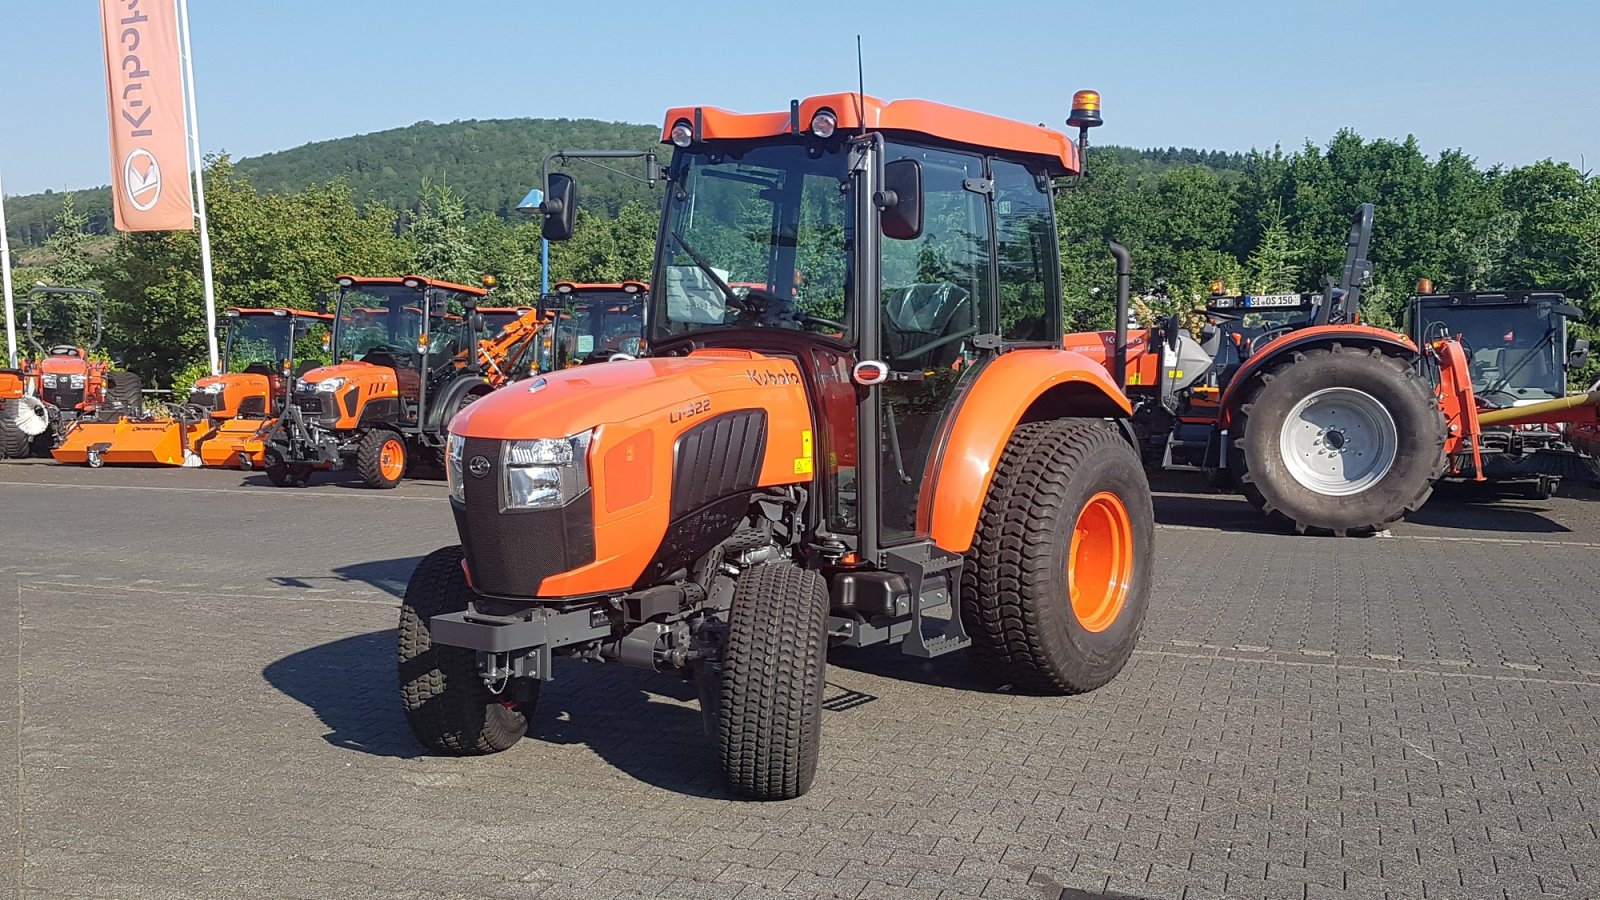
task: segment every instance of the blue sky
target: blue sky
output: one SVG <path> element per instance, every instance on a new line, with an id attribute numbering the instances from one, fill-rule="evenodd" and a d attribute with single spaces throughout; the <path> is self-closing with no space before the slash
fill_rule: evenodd
<path id="1" fill-rule="evenodd" d="M 1368 137 L 1416 135 L 1427 153 L 1458 146 L 1485 163 L 1520 164 L 1548 157 L 1593 165 L 1600 159 L 1600 105 L 1592 62 L 1581 52 L 1600 31 L 1600 4 L 1563 0 L 1512 3 L 1465 0 L 1066 3 L 1043 0 L 952 0 L 647 3 L 621 0 L 286 0 L 265 4 L 223 0 L 190 0 L 204 149 L 248 156 L 319 140 L 431 120 L 527 116 L 582 117 L 653 123 L 670 104 L 698 103 L 745 111 L 786 108 L 789 98 L 854 87 L 856 32 L 864 35 L 867 92 L 889 99 L 918 96 L 1059 127 L 1075 88 L 1102 90 L 1108 124 L 1094 136 L 1101 143 L 1236 150 L 1324 141 L 1345 125 Z M 94 0 L 0 0 L 0 121 L 0 164 L 7 194 L 99 185 L 110 179 L 100 37 Z"/>

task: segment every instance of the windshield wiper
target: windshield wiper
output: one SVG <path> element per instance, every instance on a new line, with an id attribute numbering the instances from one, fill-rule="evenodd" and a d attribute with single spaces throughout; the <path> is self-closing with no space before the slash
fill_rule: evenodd
<path id="1" fill-rule="evenodd" d="M 1482 393 L 1495 393 L 1508 386 L 1516 375 L 1520 373 L 1547 344 L 1552 344 L 1557 330 L 1549 327 L 1539 341 L 1510 370 L 1506 372 Z"/>
<path id="2" fill-rule="evenodd" d="M 692 248 L 682 236 L 675 231 L 670 231 L 670 235 L 685 252 L 702 272 L 710 278 L 713 283 L 725 297 L 730 307 L 742 310 L 746 308 L 744 303 L 724 280 L 716 274 L 715 270 Z"/>

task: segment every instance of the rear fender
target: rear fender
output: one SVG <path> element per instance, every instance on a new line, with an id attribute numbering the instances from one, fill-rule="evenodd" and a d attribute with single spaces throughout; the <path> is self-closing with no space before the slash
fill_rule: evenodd
<path id="1" fill-rule="evenodd" d="M 1004 353 L 983 368 L 953 414 L 937 466 L 923 509 L 928 511 L 927 531 L 939 547 L 958 554 L 970 548 L 992 477 L 1011 434 L 1024 422 L 1063 417 L 1127 418 L 1132 407 L 1104 366 L 1087 356 L 1067 350 L 1029 349 Z"/>
<path id="2" fill-rule="evenodd" d="M 1376 348 L 1408 357 L 1416 357 L 1420 351 L 1409 338 L 1389 330 L 1363 325 L 1325 325 L 1310 327 L 1287 333 L 1254 352 L 1240 367 L 1232 377 L 1219 400 L 1220 410 L 1216 426 L 1222 430 L 1228 430 L 1237 399 L 1244 395 L 1245 387 L 1256 375 L 1270 368 L 1290 353 L 1320 346 L 1338 345 Z"/>

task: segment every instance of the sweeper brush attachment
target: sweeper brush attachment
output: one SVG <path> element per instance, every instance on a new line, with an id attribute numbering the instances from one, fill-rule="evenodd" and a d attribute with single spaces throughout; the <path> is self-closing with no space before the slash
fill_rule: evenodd
<path id="1" fill-rule="evenodd" d="M 130 465 L 196 467 L 202 465 L 198 448 L 214 429 L 204 419 L 168 418 L 145 420 L 122 418 L 115 422 L 80 422 L 68 431 L 61 445 L 51 452 L 57 463 L 84 464 L 97 468 L 103 465 Z"/>

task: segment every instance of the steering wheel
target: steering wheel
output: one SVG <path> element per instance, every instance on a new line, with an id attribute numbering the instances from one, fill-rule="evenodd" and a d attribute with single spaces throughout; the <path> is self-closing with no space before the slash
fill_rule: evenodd
<path id="1" fill-rule="evenodd" d="M 847 329 L 843 323 L 810 314 L 799 309 L 792 299 L 788 299 L 761 288 L 749 288 L 743 299 L 747 305 L 740 311 L 759 317 L 763 324 L 782 326 L 788 322 L 793 322 L 800 325 L 814 325 L 843 331 Z"/>
<path id="2" fill-rule="evenodd" d="M 890 360 L 895 362 L 910 360 L 955 341 L 964 339 L 976 334 L 978 330 L 977 326 L 973 326 L 954 333 L 945 335 L 920 345 L 904 353 L 890 358 Z"/>
<path id="3" fill-rule="evenodd" d="M 1279 337 L 1295 330 L 1294 326 L 1281 326 L 1262 332 L 1250 341 L 1250 350 L 1253 355 L 1259 347 L 1263 347 Z"/>

